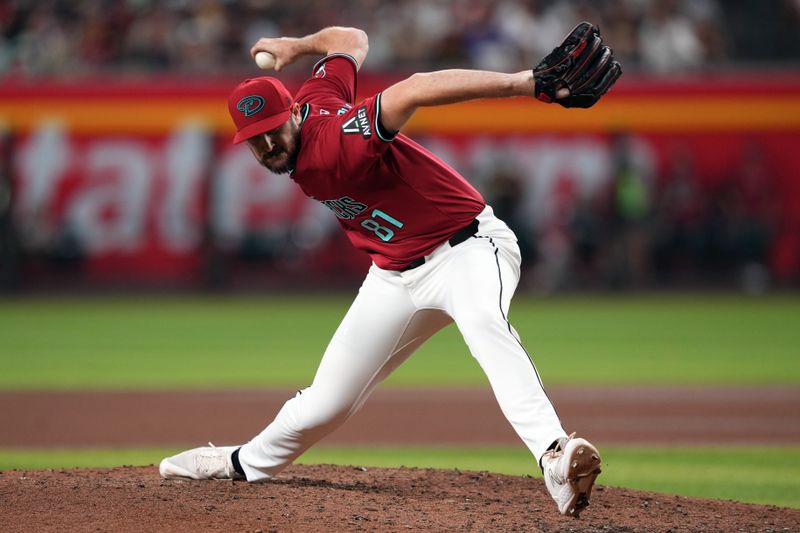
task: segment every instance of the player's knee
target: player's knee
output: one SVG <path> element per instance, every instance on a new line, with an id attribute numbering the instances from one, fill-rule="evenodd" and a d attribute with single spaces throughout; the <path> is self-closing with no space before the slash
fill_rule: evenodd
<path id="1" fill-rule="evenodd" d="M 304 401 L 300 404 L 294 420 L 295 430 L 299 432 L 318 431 L 328 429 L 334 429 L 344 422 L 348 418 L 350 410 L 350 405 L 339 401 L 334 400 L 330 401 Z"/>
<path id="2" fill-rule="evenodd" d="M 465 336 L 471 333 L 497 330 L 501 330 L 508 327 L 505 317 L 498 309 L 477 308 L 479 309 L 472 309 L 470 313 L 458 317 L 456 322 L 459 329 Z"/>

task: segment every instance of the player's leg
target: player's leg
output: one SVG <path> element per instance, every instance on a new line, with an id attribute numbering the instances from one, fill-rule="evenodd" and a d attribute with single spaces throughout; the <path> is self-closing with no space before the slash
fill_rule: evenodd
<path id="1" fill-rule="evenodd" d="M 482 215 L 478 237 L 469 240 L 450 251 L 452 255 L 436 277 L 446 278 L 444 304 L 456 323 L 470 350 L 486 374 L 502 411 L 513 427 L 537 459 L 558 439 L 566 436 L 553 406 L 545 392 L 536 367 L 507 318 L 511 300 L 519 280 L 520 252 L 513 235 L 504 224 L 492 215 Z"/>
<path id="2" fill-rule="evenodd" d="M 375 386 L 405 359 L 426 339 L 449 321 L 421 319 L 400 276 L 372 267 L 357 296 L 327 347 L 312 384 L 285 403 L 273 421 L 258 435 L 242 447 L 196 448 L 163 460 L 159 468 L 163 477 L 200 479 L 236 477 L 236 469 L 243 471 L 249 481 L 262 481 L 274 476 L 310 446 L 340 425 L 361 406 Z"/>
<path id="3" fill-rule="evenodd" d="M 496 218 L 483 216 L 478 236 L 451 250 L 452 255 L 439 276 L 445 276 L 448 281 L 444 300 L 472 353 L 487 375 L 503 413 L 543 467 L 548 490 L 556 502 L 561 513 L 577 516 L 588 504 L 593 484 L 600 471 L 600 454 L 586 439 L 566 437 L 552 404 L 545 393 L 536 368 L 507 318 L 511 299 L 519 279 L 519 249 L 511 233 Z"/>
<path id="4" fill-rule="evenodd" d="M 260 481 L 273 477 L 317 441 L 338 427 L 360 408 L 374 388 L 430 336 L 452 320 L 441 312 L 436 316 L 417 310 L 399 276 L 373 267 L 354 302 L 330 342 L 311 385 L 286 402 L 272 423 L 239 450 L 238 459 L 249 481 Z"/>

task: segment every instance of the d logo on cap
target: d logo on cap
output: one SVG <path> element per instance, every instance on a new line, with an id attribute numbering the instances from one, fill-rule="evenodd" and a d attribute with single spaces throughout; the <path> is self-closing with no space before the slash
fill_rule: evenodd
<path id="1" fill-rule="evenodd" d="M 292 112 L 293 98 L 287 89 L 279 80 L 269 77 L 260 77 L 242 81 L 228 96 L 228 110 L 236 128 L 233 143 L 240 143 L 254 136 L 259 135 L 279 127 L 288 120 Z"/>
<path id="2" fill-rule="evenodd" d="M 237 105 L 237 110 L 243 113 L 247 118 L 255 114 L 263 108 L 265 104 L 264 98 L 258 95 L 250 95 L 240 99 Z"/>

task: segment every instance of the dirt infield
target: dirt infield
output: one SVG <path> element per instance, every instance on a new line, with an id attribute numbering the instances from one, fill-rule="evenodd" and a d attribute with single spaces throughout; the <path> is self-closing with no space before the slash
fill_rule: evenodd
<path id="1" fill-rule="evenodd" d="M 159 480 L 156 468 L 133 467 L 104 470 L 13 471 L 0 473 L 1 529 L 8 532 L 57 531 L 240 531 L 259 532 L 282 531 L 452 531 L 707 532 L 716 531 L 779 532 L 800 530 L 800 510 L 662 495 L 597 486 L 591 504 L 579 520 L 558 515 L 540 480 L 483 473 L 413 469 L 366 469 L 324 465 L 320 466 L 292 466 L 276 481 L 259 485 L 228 481 L 187 482 Z"/>
<path id="2" fill-rule="evenodd" d="M 155 467 L 0 472 L 0 531 L 412 531 L 708 532 L 715 531 L 800 532 L 800 510 L 656 494 L 597 486 L 590 506 L 579 520 L 559 516 L 540 479 L 453 470 L 381 469 L 321 465 L 289 467 L 276 481 L 259 485 L 228 481 L 190 482 L 160 480 Z M 0 447 L 44 447 L 196 445 L 212 440 L 220 444 L 242 442 L 260 430 L 292 392 L 285 391 L 203 392 L 6 392 L 0 393 Z M 565 426 L 602 443 L 800 443 L 800 390 L 794 387 L 726 389 L 692 388 L 554 388 L 550 392 Z M 378 391 L 362 411 L 324 442 L 330 445 L 406 444 L 427 445 L 521 444 L 500 413 L 490 392 L 485 390 L 405 391 Z"/>
<path id="3" fill-rule="evenodd" d="M 294 391 L 259 391 L 33 392 L 0 392 L 0 447 L 47 447 L 199 445 L 210 441 L 221 444 L 245 442 L 262 429 Z M 800 444 L 800 387 L 738 388 L 685 387 L 681 388 L 634 387 L 622 388 L 561 388 L 548 390 L 565 428 L 590 438 L 598 444 L 666 443 L 673 444 Z M 487 387 L 479 389 L 378 390 L 352 419 L 322 442 L 326 445 L 521 445 Z"/>

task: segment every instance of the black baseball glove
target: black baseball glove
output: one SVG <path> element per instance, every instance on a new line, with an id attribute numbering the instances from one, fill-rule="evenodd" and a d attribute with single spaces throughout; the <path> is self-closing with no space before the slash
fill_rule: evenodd
<path id="1" fill-rule="evenodd" d="M 533 70 L 535 82 L 535 95 L 537 99 L 549 103 L 556 102 L 567 108 L 573 107 L 588 108 L 595 104 L 610 88 L 622 73 L 620 65 L 614 58 L 611 49 L 602 43 L 599 28 L 587 22 L 581 22 L 568 35 L 561 45 L 557 47 L 542 60 Z M 565 87 L 569 89 L 570 96 L 556 99 L 557 90 Z"/>

